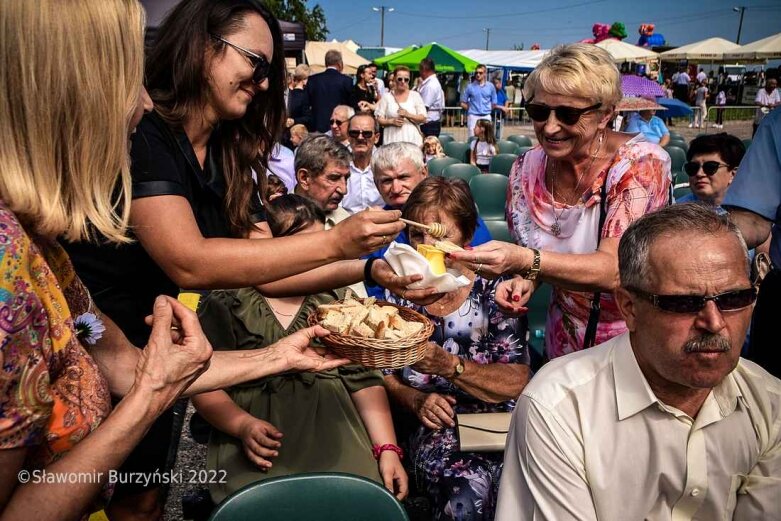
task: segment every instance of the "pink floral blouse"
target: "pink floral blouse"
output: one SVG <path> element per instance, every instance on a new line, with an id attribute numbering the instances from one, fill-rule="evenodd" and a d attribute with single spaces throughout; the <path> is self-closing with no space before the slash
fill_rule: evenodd
<path id="1" fill-rule="evenodd" d="M 511 233 L 518 244 L 543 250 L 575 254 L 586 254 L 596 251 L 598 244 L 600 190 L 603 182 L 607 182 L 607 213 L 601 237 L 618 238 L 633 221 L 645 214 L 669 203 L 671 179 L 671 163 L 669 155 L 660 147 L 647 141 L 639 134 L 618 149 L 610 166 L 597 177 L 593 185 L 585 191 L 582 199 L 577 205 L 571 206 L 556 202 L 554 209 L 552 196 L 545 184 L 546 153 L 539 145 L 518 158 L 510 174 L 506 214 Z M 593 293 L 573 291 L 554 287 L 546 324 L 545 341 L 547 355 L 550 359 L 582 349 Z M 596 336 L 597 345 L 626 331 L 626 326 L 611 294 L 601 293 L 601 311 Z M 551 232 L 551 227 L 561 230 L 557 236 Z"/>

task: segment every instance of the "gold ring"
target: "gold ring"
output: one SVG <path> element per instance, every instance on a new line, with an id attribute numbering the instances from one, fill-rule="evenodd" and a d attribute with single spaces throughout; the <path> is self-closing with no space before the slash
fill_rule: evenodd
<path id="1" fill-rule="evenodd" d="M 477 274 L 479 274 L 480 270 L 482 269 L 483 265 L 481 262 L 476 269 L 475 272 Z"/>
<path id="2" fill-rule="evenodd" d="M 387 240 L 387 235 L 383 235 L 382 238 L 382 243 L 384 244 Z"/>
<path id="3" fill-rule="evenodd" d="M 403 299 L 407 298 L 405 297 L 407 289 L 403 289 L 405 290 L 402 290 L 401 294 L 401 298 Z"/>

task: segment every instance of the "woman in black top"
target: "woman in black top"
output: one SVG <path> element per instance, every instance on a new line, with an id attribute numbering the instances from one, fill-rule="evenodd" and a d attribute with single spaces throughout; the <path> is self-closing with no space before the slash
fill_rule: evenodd
<path id="1" fill-rule="evenodd" d="M 283 93 L 285 86 L 283 43 L 278 23 L 258 0 L 184 0 L 173 9 L 159 29 L 147 62 L 147 87 L 156 109 L 144 117 L 132 138 L 132 197 L 130 221 L 137 242 L 120 248 L 76 244 L 67 246 L 79 273 L 102 310 L 116 322 L 134 344 L 143 346 L 150 330 L 143 321 L 158 294 L 176 295 L 180 288 L 202 289 L 247 287 L 273 281 L 343 259 L 355 259 L 390 242 L 402 228 L 398 212 L 371 211 L 351 217 L 329 231 L 277 239 L 251 240 L 262 237 L 256 223 L 262 220 L 262 208 L 251 171 L 258 172 L 259 183 L 264 186 L 268 156 L 285 125 Z M 137 517 L 156 519 L 161 515 L 156 489 L 120 485 L 108 510 L 112 521 Z M 164 466 L 172 428 L 170 415 L 150 430 L 150 435 L 128 459 L 123 472 L 149 472 Z"/>
<path id="2" fill-rule="evenodd" d="M 288 103 L 287 108 L 288 112 L 286 125 L 288 129 L 296 124 L 304 124 L 311 132 L 311 110 L 308 95 L 306 90 L 306 86 L 310 72 L 309 66 L 305 64 L 299 64 L 295 69 L 293 76 L 293 87 L 288 94 Z"/>
<path id="3" fill-rule="evenodd" d="M 378 100 L 377 94 L 373 79 L 373 75 L 370 69 L 365 64 L 358 67 L 356 75 L 357 81 L 353 89 L 351 100 L 351 104 L 357 112 L 364 112 L 369 111 L 374 112 L 376 103 Z"/>

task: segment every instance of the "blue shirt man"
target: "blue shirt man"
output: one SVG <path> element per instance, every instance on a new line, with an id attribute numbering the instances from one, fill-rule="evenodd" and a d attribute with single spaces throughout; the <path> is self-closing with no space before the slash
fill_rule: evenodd
<path id="1" fill-rule="evenodd" d="M 474 126 L 479 119 L 491 119 L 491 114 L 492 110 L 497 104 L 497 95 L 496 90 L 493 84 L 487 80 L 487 68 L 483 65 L 479 65 L 475 72 L 475 80 L 467 86 L 462 95 L 460 100 L 462 109 L 467 110 L 467 118 L 468 134 L 473 136 Z"/>
<path id="2" fill-rule="evenodd" d="M 669 130 L 661 119 L 655 115 L 655 111 L 648 110 L 646 111 L 641 111 L 630 119 L 625 132 L 634 133 L 641 133 L 651 142 L 665 146 L 670 140 Z"/>

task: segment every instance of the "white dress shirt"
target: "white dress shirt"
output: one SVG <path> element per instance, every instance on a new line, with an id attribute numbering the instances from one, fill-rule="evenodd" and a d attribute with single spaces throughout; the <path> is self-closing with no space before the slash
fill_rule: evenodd
<path id="1" fill-rule="evenodd" d="M 654 521 L 769 520 L 781 517 L 781 382 L 752 362 L 741 359 L 737 367 L 709 394 L 695 419 L 657 399 L 640 369 L 630 345 L 628 333 L 596 347 L 555 359 L 540 370 L 523 391 L 515 410 L 507 445 L 495 520 L 500 521 L 547 520 Z"/>
<path id="2" fill-rule="evenodd" d="M 347 192 L 340 205 L 351 214 L 361 211 L 372 206 L 384 207 L 384 202 L 376 187 L 373 176 L 370 163 L 365 169 L 360 169 L 351 161 L 349 166 L 350 170 L 350 175 L 347 185 Z"/>
<path id="3" fill-rule="evenodd" d="M 426 122 L 434 122 L 440 120 L 442 111 L 445 105 L 444 97 L 444 93 L 436 74 L 433 74 L 422 81 L 417 90 L 422 98 L 427 110 L 427 117 Z"/>

